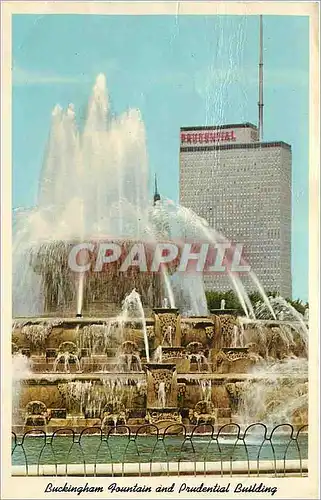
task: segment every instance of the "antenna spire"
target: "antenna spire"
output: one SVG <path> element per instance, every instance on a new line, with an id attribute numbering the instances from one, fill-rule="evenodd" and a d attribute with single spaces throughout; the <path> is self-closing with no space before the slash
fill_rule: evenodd
<path id="1" fill-rule="evenodd" d="M 160 200 L 161 198 L 160 199 L 160 194 L 158 192 L 157 180 L 157 176 L 155 172 L 155 180 L 154 197 L 154 204 L 155 206 L 156 202 Z"/>
<path id="2" fill-rule="evenodd" d="M 258 111 L 259 115 L 258 118 L 258 122 L 259 141 L 261 142 L 263 139 L 263 82 L 263 17 L 264 16 L 260 15 L 259 26 L 259 92 Z"/>

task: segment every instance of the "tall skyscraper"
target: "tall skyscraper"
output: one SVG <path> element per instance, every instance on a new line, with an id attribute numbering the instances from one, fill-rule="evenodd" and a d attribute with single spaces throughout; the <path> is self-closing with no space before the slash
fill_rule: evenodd
<path id="1" fill-rule="evenodd" d="M 216 229 L 233 242 L 244 244 L 245 258 L 266 290 L 275 291 L 286 297 L 291 297 L 292 290 L 291 267 L 291 146 L 283 142 L 259 142 L 259 131 L 255 125 L 248 123 L 209 127 L 181 127 L 180 160 L 180 203 L 189 208 L 208 221 L 209 225 Z M 220 274 L 205 276 L 206 288 L 225 290 L 233 288 L 227 276 Z M 248 290 L 256 288 L 248 275 L 241 277 Z"/>

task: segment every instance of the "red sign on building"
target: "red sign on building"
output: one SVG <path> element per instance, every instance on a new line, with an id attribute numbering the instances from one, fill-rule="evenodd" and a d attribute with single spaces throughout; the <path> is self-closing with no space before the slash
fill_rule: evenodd
<path id="1" fill-rule="evenodd" d="M 194 144 L 198 143 L 202 144 L 220 142 L 225 142 L 236 141 L 235 130 L 226 131 L 217 131 L 207 132 L 209 131 L 201 132 L 181 132 L 181 143 L 187 143 Z"/>

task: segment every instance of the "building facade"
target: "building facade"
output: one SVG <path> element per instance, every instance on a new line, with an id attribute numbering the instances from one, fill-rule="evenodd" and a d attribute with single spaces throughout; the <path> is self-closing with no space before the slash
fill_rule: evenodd
<path id="1" fill-rule="evenodd" d="M 208 221 L 209 225 L 221 233 L 230 241 L 244 245 L 244 257 L 266 291 L 278 291 L 283 297 L 291 297 L 292 291 L 291 266 L 291 175 L 292 165 L 291 146 L 283 142 L 258 142 L 258 128 L 250 123 L 213 127 L 181 127 L 180 144 L 180 203 Z M 226 272 L 204 276 L 206 289 L 227 290 L 233 288 Z M 242 281 L 248 290 L 258 289 L 249 273 L 242 275 Z"/>

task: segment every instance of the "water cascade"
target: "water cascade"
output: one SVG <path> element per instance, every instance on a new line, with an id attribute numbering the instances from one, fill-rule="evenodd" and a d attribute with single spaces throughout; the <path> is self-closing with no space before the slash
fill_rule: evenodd
<path id="1" fill-rule="evenodd" d="M 239 398 L 239 403 L 237 411 L 239 422 L 246 425 L 255 421 L 259 421 L 271 426 L 284 422 L 291 422 L 298 425 L 304 425 L 307 421 L 308 387 L 307 377 L 308 371 L 307 359 L 298 358 L 285 360 L 280 363 L 265 363 L 258 367 L 254 368 L 252 372 L 253 379 L 243 383 L 240 387 Z"/>
<path id="2" fill-rule="evenodd" d="M 12 403 L 13 425 L 19 422 L 19 413 L 20 405 L 21 389 L 21 385 L 25 379 L 29 377 L 32 372 L 32 364 L 30 360 L 25 356 L 19 352 L 12 355 Z"/>

